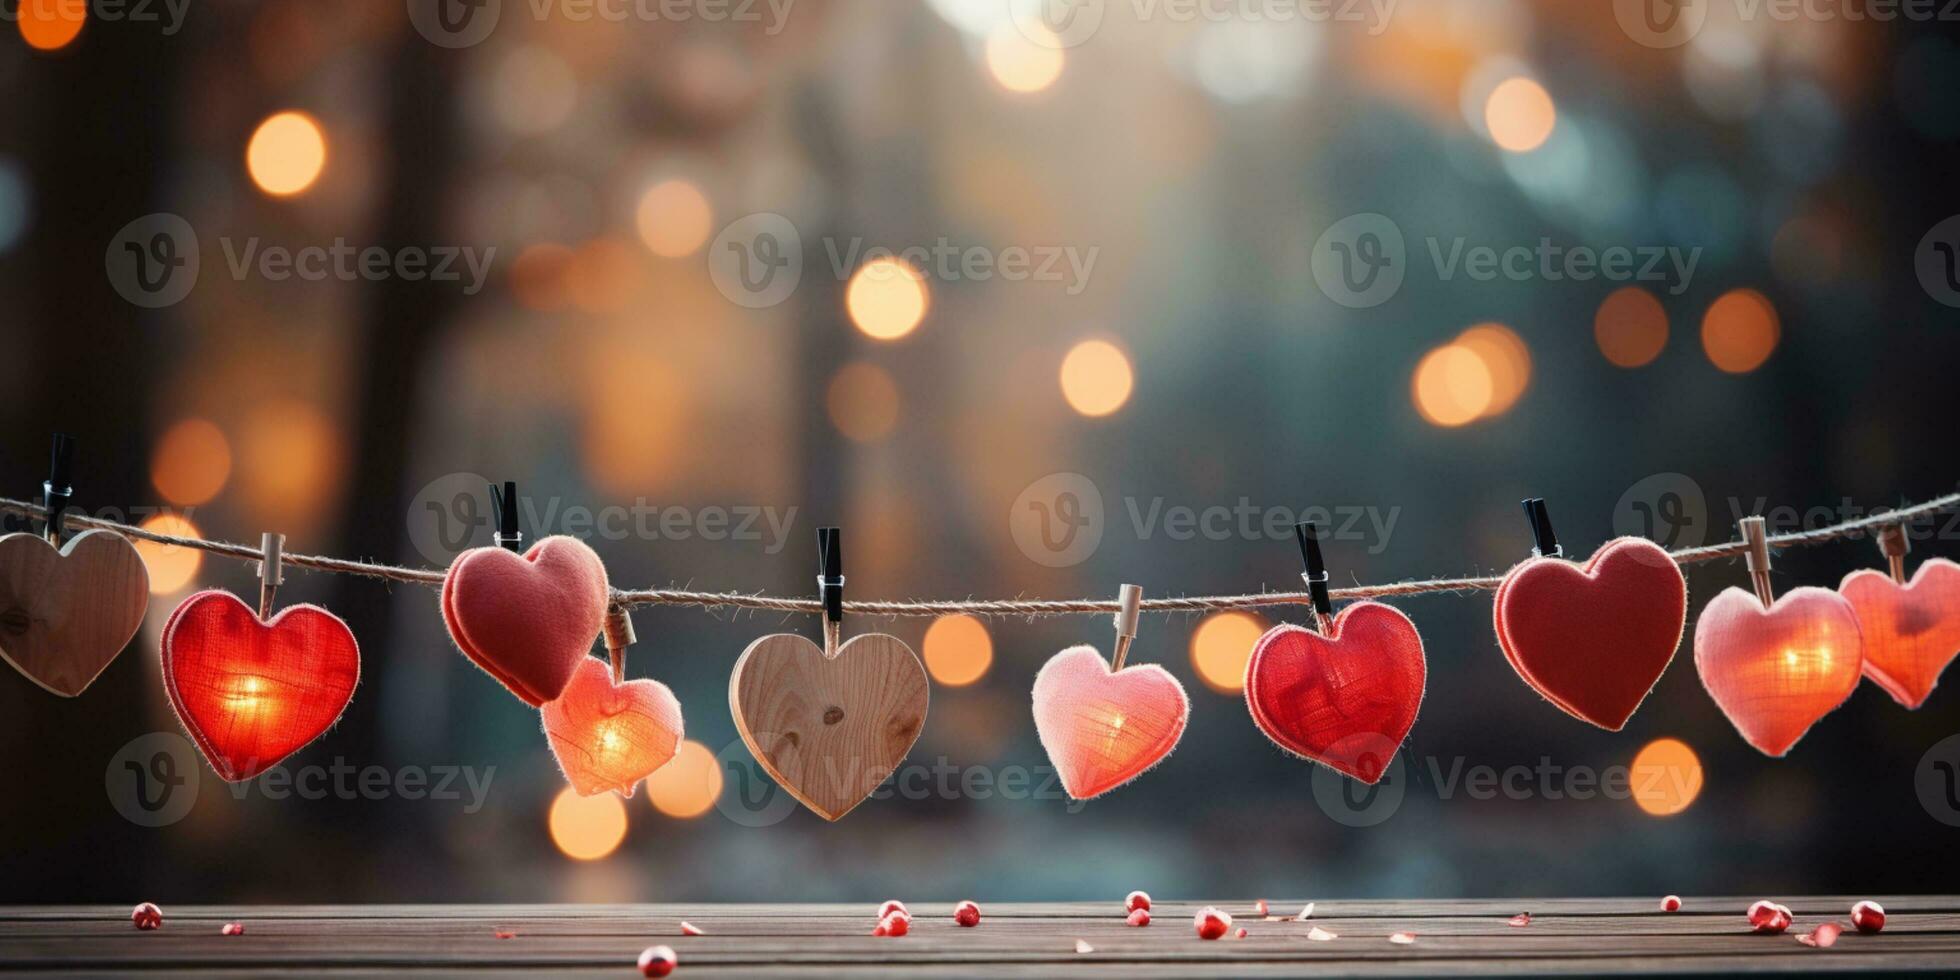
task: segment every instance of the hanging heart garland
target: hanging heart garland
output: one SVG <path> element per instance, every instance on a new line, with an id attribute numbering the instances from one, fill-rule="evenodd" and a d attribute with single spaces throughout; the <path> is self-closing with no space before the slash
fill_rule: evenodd
<path id="1" fill-rule="evenodd" d="M 1851 572 L 1837 590 L 1853 607 L 1863 640 L 1863 673 L 1906 709 L 1918 709 L 1931 694 L 1944 670 L 1960 651 L 1960 565 L 1942 558 L 1925 561 L 1908 581 L 1903 577 L 1907 540 L 1902 525 L 1885 528 L 1878 539 L 1892 566 L 1890 575 L 1867 569 Z"/>
<path id="2" fill-rule="evenodd" d="M 633 642 L 633 631 L 624 609 L 616 607 L 607 614 L 606 635 L 611 665 L 588 656 L 581 661 L 561 696 L 541 708 L 541 722 L 554 756 L 568 781 L 581 796 L 592 796 L 609 790 L 631 798 L 638 783 L 673 759 L 684 733 L 681 704 L 667 686 L 650 679 L 624 681 L 626 648 Z"/>
<path id="3" fill-rule="evenodd" d="M 442 609 L 451 638 L 467 657 L 525 702 L 537 708 L 561 695 L 603 627 L 610 591 L 603 562 L 589 546 L 570 536 L 545 537 L 521 556 L 501 547 L 483 547 L 464 552 L 452 562 L 442 586 Z"/>
<path id="4" fill-rule="evenodd" d="M 68 698 L 80 695 L 134 638 L 147 610 L 149 587 L 147 568 L 129 540 L 110 530 L 87 530 L 68 538 L 59 548 L 39 534 L 17 533 L 0 537 L 0 656 L 29 680 L 52 693 Z"/>
<path id="5" fill-rule="evenodd" d="M 1039 739 L 1066 792 L 1075 800 L 1093 799 L 1134 779 L 1166 758 L 1180 741 L 1189 717 L 1189 701 L 1180 683 L 1160 665 L 1123 665 L 1138 619 L 1141 589 L 1125 584 L 1117 617 L 1117 647 L 1111 663 L 1089 645 L 1072 647 L 1051 658 L 1038 672 L 1032 691 L 1033 715 Z"/>

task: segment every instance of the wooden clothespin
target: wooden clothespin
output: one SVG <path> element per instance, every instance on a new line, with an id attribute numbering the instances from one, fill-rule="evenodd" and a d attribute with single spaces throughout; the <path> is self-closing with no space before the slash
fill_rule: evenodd
<path id="1" fill-rule="evenodd" d="M 1771 560 L 1766 530 L 1766 520 L 1759 515 L 1741 519 L 1739 528 L 1746 547 L 1745 558 L 1756 594 L 1766 610 L 1774 606 L 1775 596 L 1770 577 Z"/>
<path id="2" fill-rule="evenodd" d="M 261 580 L 258 615 L 262 622 L 269 621 L 277 590 L 283 583 L 283 549 L 285 535 L 266 531 L 262 536 L 261 550 L 262 557 L 259 563 L 258 573 Z"/>
<path id="3" fill-rule="evenodd" d="M 1119 591 L 1119 607 L 1114 619 L 1116 638 L 1112 659 L 1112 673 L 1123 669 L 1129 650 L 1138 631 L 1142 593 L 1141 587 L 1133 584 L 1123 584 Z"/>

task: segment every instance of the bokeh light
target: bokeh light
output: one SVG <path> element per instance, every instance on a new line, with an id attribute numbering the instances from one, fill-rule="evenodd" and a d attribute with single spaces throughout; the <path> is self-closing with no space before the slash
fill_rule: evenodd
<path id="1" fill-rule="evenodd" d="M 511 291 L 517 303 L 527 309 L 539 312 L 554 312 L 568 307 L 571 302 L 570 278 L 575 255 L 568 246 L 551 241 L 525 246 L 511 263 L 509 278 Z"/>
<path id="2" fill-rule="evenodd" d="M 639 234 L 648 249 L 658 256 L 666 258 L 680 258 L 696 253 L 709 238 L 713 219 L 712 207 L 704 193 L 692 182 L 682 179 L 671 179 L 655 184 L 642 195 L 637 208 L 636 221 Z"/>
<path id="3" fill-rule="evenodd" d="M 38 50 L 51 51 L 65 47 L 79 35 L 86 20 L 88 4 L 82 0 L 16 0 L 14 13 L 21 36 L 29 46 Z"/>
<path id="4" fill-rule="evenodd" d="M 1129 357 L 1115 344 L 1102 340 L 1089 340 L 1077 344 L 1064 357 L 1060 370 L 1060 385 L 1066 401 L 1078 413 L 1091 417 L 1107 416 L 1119 410 L 1129 399 L 1134 386 L 1134 376 Z"/>
<path id="5" fill-rule="evenodd" d="M 578 105 L 579 90 L 576 76 L 563 58 L 547 48 L 531 45 L 514 49 L 499 62 L 488 80 L 490 108 L 496 119 L 509 131 L 520 136 L 535 136 L 550 132 L 564 124 Z"/>
<path id="6" fill-rule="evenodd" d="M 630 305 L 638 279 L 639 266 L 636 253 L 624 239 L 607 236 L 593 239 L 578 248 L 563 271 L 565 294 L 579 311 L 593 314 L 622 313 Z"/>
<path id="7" fill-rule="evenodd" d="M 310 115 L 295 111 L 284 111 L 271 116 L 261 123 L 250 139 L 246 156 L 248 171 L 255 184 L 265 193 L 278 197 L 297 195 L 312 187 L 324 169 L 327 157 L 326 139 L 318 123 Z"/>
<path id="8" fill-rule="evenodd" d="M 922 274 L 900 259 L 883 257 L 866 262 L 853 276 L 847 288 L 846 305 L 852 321 L 866 336 L 881 340 L 895 340 L 912 332 L 923 321 L 929 306 L 929 293 Z"/>
<path id="9" fill-rule="evenodd" d="M 203 504 L 215 497 L 225 486 L 231 471 L 231 449 L 228 441 L 217 425 L 205 419 L 191 418 L 176 423 L 160 438 L 153 456 L 151 471 L 153 485 L 164 499 L 175 505 L 188 506 Z"/>
<path id="10" fill-rule="evenodd" d="M 1718 298 L 1707 310 L 1702 322 L 1702 341 L 1707 357 L 1719 370 L 1734 374 L 1748 373 L 1761 366 L 1772 354 L 1780 339 L 1780 322 L 1773 304 L 1761 293 L 1751 289 L 1734 289 Z"/>
<path id="11" fill-rule="evenodd" d="M 1453 343 L 1433 350 L 1417 364 L 1413 378 L 1413 399 L 1417 410 L 1426 421 L 1441 427 L 1459 427 L 1481 418 L 1491 405 L 1495 396 L 1495 386 L 1490 368 L 1481 357 L 1468 348 Z"/>
<path id="12" fill-rule="evenodd" d="M 1011 92 L 1032 93 L 1046 89 L 1058 79 L 1064 68 L 1065 54 L 1060 40 L 1037 22 L 1004 24 L 991 33 L 985 45 L 985 60 L 990 72 L 999 85 Z"/>
<path id="13" fill-rule="evenodd" d="M 1212 614 L 1204 619 L 1193 632 L 1190 641 L 1190 660 L 1200 680 L 1214 691 L 1226 694 L 1238 693 L 1243 689 L 1245 669 L 1253 646 L 1267 628 L 1263 621 L 1252 614 L 1238 611 L 1227 611 Z"/>
<path id="14" fill-rule="evenodd" d="M 1557 113 L 1549 93 L 1536 80 L 1520 76 L 1505 80 L 1494 88 L 1484 104 L 1484 119 L 1491 138 L 1499 147 L 1512 152 L 1527 152 L 1542 146 L 1551 135 L 1556 124 Z"/>
<path id="15" fill-rule="evenodd" d="M 1599 350 L 1610 363 L 1623 368 L 1638 368 L 1653 362 L 1664 350 L 1669 335 L 1669 320 L 1663 305 L 1652 293 L 1638 286 L 1625 286 L 1608 295 L 1595 312 L 1594 335 Z"/>
<path id="16" fill-rule="evenodd" d="M 318 518 L 345 482 L 344 467 L 346 451 L 339 429 L 324 413 L 309 403 L 288 398 L 261 404 L 251 411 L 238 431 L 236 459 L 239 485 L 246 503 L 262 519 L 298 528 Z"/>
<path id="17" fill-rule="evenodd" d="M 955 614 L 937 617 L 927 631 L 923 641 L 924 660 L 936 683 L 954 687 L 963 686 L 977 681 L 987 673 L 993 660 L 993 644 L 985 625 L 976 617 Z"/>
<path id="18" fill-rule="evenodd" d="M 167 595 L 180 591 L 192 582 L 201 566 L 202 552 L 195 548 L 138 539 L 133 543 L 148 571 L 151 594 Z M 189 519 L 173 513 L 163 513 L 152 516 L 141 523 L 143 529 L 180 538 L 201 538 L 201 533 Z"/>
<path id="19" fill-rule="evenodd" d="M 673 759 L 647 777 L 645 784 L 649 801 L 661 814 L 680 819 L 693 819 L 713 808 L 723 789 L 723 772 L 715 755 L 706 745 L 687 739 L 680 744 Z"/>
<path id="20" fill-rule="evenodd" d="M 1456 345 L 1469 351 L 1483 361 L 1491 380 L 1492 394 L 1480 417 L 1493 417 L 1508 411 L 1522 396 L 1529 385 L 1532 369 L 1532 361 L 1528 347 L 1516 332 L 1501 324 L 1486 323 L 1471 327 L 1457 338 Z"/>
<path id="21" fill-rule="evenodd" d="M 548 826 L 553 842 L 566 856 L 583 861 L 597 860 L 614 852 L 624 840 L 628 827 L 626 808 L 618 796 L 610 792 L 583 798 L 568 785 L 558 793 L 549 810 Z"/>
<path id="22" fill-rule="evenodd" d="M 829 384 L 826 400 L 827 410 L 833 424 L 843 435 L 857 442 L 876 442 L 888 436 L 897 424 L 900 408 L 900 397 L 896 384 L 888 373 L 878 366 L 857 361 L 840 369 Z"/>
<path id="23" fill-rule="evenodd" d="M 1660 738 L 1642 747 L 1632 763 L 1630 773 L 1632 797 L 1640 809 L 1653 816 L 1670 816 L 1684 811 L 1694 802 L 1702 788 L 1704 776 L 1700 760 L 1690 746 L 1675 738 Z"/>

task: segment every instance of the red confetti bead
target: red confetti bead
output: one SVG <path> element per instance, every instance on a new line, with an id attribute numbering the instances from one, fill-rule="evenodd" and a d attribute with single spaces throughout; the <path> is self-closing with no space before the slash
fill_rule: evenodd
<path id="1" fill-rule="evenodd" d="M 896 937 L 908 935 L 911 918 L 907 912 L 900 910 L 891 913 L 882 920 L 881 927 L 886 930 L 888 935 Z"/>
<path id="2" fill-rule="evenodd" d="M 1661 909 L 1665 912 L 1678 912 L 1683 906 L 1682 899 L 1676 895 L 1667 895 L 1661 901 Z"/>
<path id="3" fill-rule="evenodd" d="M 1151 898 L 1147 893 L 1139 890 L 1130 892 L 1125 900 L 1125 911 L 1133 911 L 1140 908 L 1148 911 L 1152 907 Z"/>
<path id="4" fill-rule="evenodd" d="M 1855 928 L 1862 934 L 1875 934 L 1881 932 L 1886 922 L 1886 913 L 1878 903 L 1867 900 L 1856 903 L 1851 910 L 1851 919 Z"/>
<path id="5" fill-rule="evenodd" d="M 1792 924 L 1793 916 L 1787 907 L 1764 899 L 1750 905 L 1747 915 L 1750 925 L 1756 932 L 1770 934 L 1781 934 Z"/>
<path id="6" fill-rule="evenodd" d="M 226 936 L 234 936 L 243 935 L 245 931 L 245 926 L 241 923 L 231 922 L 223 925 L 221 929 L 221 935 Z"/>
<path id="7" fill-rule="evenodd" d="M 1197 913 L 1194 919 L 1194 925 L 1199 938 L 1206 940 L 1215 940 L 1224 936 L 1231 929 L 1231 916 L 1215 907 L 1206 907 Z"/>
<path id="8" fill-rule="evenodd" d="M 889 930 L 887 925 L 882 921 L 871 931 L 870 935 L 874 937 L 884 937 L 889 935 Z"/>
<path id="9" fill-rule="evenodd" d="M 666 977 L 674 971 L 678 963 L 677 955 L 671 947 L 662 945 L 645 948 L 638 958 L 637 964 L 642 976 L 652 978 Z"/>
<path id="10" fill-rule="evenodd" d="M 963 927 L 974 927 L 978 925 L 980 920 L 980 910 L 977 904 L 969 900 L 958 903 L 954 910 L 954 920 L 957 925 Z"/>
<path id="11" fill-rule="evenodd" d="M 878 908 L 877 916 L 881 921 L 895 911 L 909 913 L 909 911 L 903 902 L 894 899 L 886 901 Z"/>
<path id="12" fill-rule="evenodd" d="M 1126 919 L 1128 925 L 1135 927 L 1149 926 L 1151 919 L 1150 911 L 1146 908 L 1132 909 Z"/>
<path id="13" fill-rule="evenodd" d="M 682 935 L 692 937 L 705 935 L 704 931 L 689 922 L 683 920 L 680 924 L 680 930 Z"/>
<path id="14" fill-rule="evenodd" d="M 131 916 L 132 922 L 136 929 L 147 931 L 159 929 L 162 923 L 162 914 L 160 908 L 153 903 L 145 902 L 135 906 Z"/>
<path id="15" fill-rule="evenodd" d="M 1248 934 L 1246 928 L 1241 927 L 1234 930 L 1234 939 L 1244 939 Z"/>
<path id="16" fill-rule="evenodd" d="M 1255 901 L 1255 915 L 1262 917 L 1270 914 L 1268 901 L 1262 898 Z"/>
<path id="17" fill-rule="evenodd" d="M 516 938 L 518 934 L 514 931 L 501 929 L 493 931 L 494 938 L 501 940 L 506 940 Z"/>
<path id="18" fill-rule="evenodd" d="M 1512 927 L 1525 927 L 1530 925 L 1531 917 L 1528 912 L 1522 912 L 1508 919 L 1508 925 Z"/>
<path id="19" fill-rule="evenodd" d="M 1832 921 L 1818 925 L 1812 932 L 1799 935 L 1797 940 L 1804 945 L 1819 948 L 1828 948 L 1835 944 L 1842 932 L 1842 927 Z"/>

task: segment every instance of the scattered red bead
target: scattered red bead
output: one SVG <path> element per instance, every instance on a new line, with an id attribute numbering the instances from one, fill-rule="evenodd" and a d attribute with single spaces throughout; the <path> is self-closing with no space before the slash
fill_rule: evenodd
<path id="1" fill-rule="evenodd" d="M 146 931 L 159 929 L 162 923 L 162 914 L 160 908 L 153 903 L 145 902 L 135 906 L 132 912 L 131 919 L 136 929 Z"/>
<path id="2" fill-rule="evenodd" d="M 1662 911 L 1667 912 L 1678 912 L 1683 906 L 1682 899 L 1676 895 L 1667 895 L 1661 901 L 1660 906 Z"/>
<path id="3" fill-rule="evenodd" d="M 662 945 L 645 948 L 637 959 L 638 968 L 644 977 L 655 978 L 666 977 L 674 971 L 678 962 L 677 954 L 671 947 Z"/>
<path id="4" fill-rule="evenodd" d="M 886 916 L 880 923 L 880 927 L 886 930 L 887 935 L 895 937 L 908 935 L 911 918 L 908 913 L 902 910 L 897 910 Z"/>
<path id="5" fill-rule="evenodd" d="M 234 922 L 224 924 L 221 928 L 221 935 L 226 936 L 234 936 L 243 935 L 245 931 L 245 927 L 242 923 Z"/>
<path id="6" fill-rule="evenodd" d="M 1767 900 L 1760 900 L 1749 907 L 1747 914 L 1748 921 L 1754 931 L 1767 934 L 1781 934 L 1791 925 L 1793 918 L 1791 911 L 1786 907 Z"/>
<path id="7" fill-rule="evenodd" d="M 499 940 L 506 940 L 516 938 L 517 934 L 515 931 L 498 929 L 493 931 L 493 937 Z"/>
<path id="8" fill-rule="evenodd" d="M 680 924 L 680 930 L 683 936 L 688 936 L 693 937 L 705 935 L 703 930 L 684 920 Z"/>
<path id="9" fill-rule="evenodd" d="M 869 934 L 874 937 L 885 937 L 890 934 L 888 927 L 882 920 Z"/>
<path id="10" fill-rule="evenodd" d="M 1416 942 L 1416 934 L 1411 932 L 1397 932 L 1392 934 L 1388 937 L 1388 941 L 1393 944 L 1404 945 L 1410 945 Z"/>
<path id="11" fill-rule="evenodd" d="M 1126 920 L 1129 926 L 1140 927 L 1149 926 L 1151 919 L 1150 911 L 1144 907 L 1131 910 Z"/>
<path id="12" fill-rule="evenodd" d="M 1244 939 L 1248 934 L 1246 928 L 1241 927 L 1234 930 L 1234 939 Z"/>
<path id="13" fill-rule="evenodd" d="M 1525 927 L 1529 925 L 1531 921 L 1531 915 L 1527 912 L 1522 912 L 1508 919 L 1508 925 L 1512 927 Z"/>
<path id="14" fill-rule="evenodd" d="M 956 904 L 954 911 L 954 920 L 957 925 L 963 927 L 976 927 L 980 920 L 980 910 L 977 904 L 968 900 Z"/>
<path id="15" fill-rule="evenodd" d="M 1255 901 L 1255 914 L 1262 917 L 1266 916 L 1270 914 L 1268 901 L 1262 898 Z"/>
<path id="16" fill-rule="evenodd" d="M 879 908 L 876 916 L 881 920 L 895 911 L 910 913 L 903 902 L 894 899 L 885 901 Z"/>
<path id="17" fill-rule="evenodd" d="M 1836 942 L 1843 930 L 1841 926 L 1833 922 L 1827 922 L 1817 926 L 1812 932 L 1799 935 L 1796 939 L 1804 945 L 1819 948 L 1828 948 Z"/>
<path id="18" fill-rule="evenodd" d="M 1886 922 L 1886 913 L 1877 902 L 1866 900 L 1856 903 L 1851 910 L 1851 920 L 1854 927 L 1862 934 L 1875 934 L 1881 932 Z"/>
<path id="19" fill-rule="evenodd" d="M 1130 892 L 1125 900 L 1125 911 L 1133 911 L 1139 908 L 1149 910 L 1152 904 L 1150 896 L 1144 892 L 1139 890 Z"/>
<path id="20" fill-rule="evenodd" d="M 1215 907 L 1206 907 L 1197 913 L 1194 919 L 1194 924 L 1198 937 L 1205 940 L 1215 940 L 1223 937 L 1231 928 L 1231 916 Z"/>

